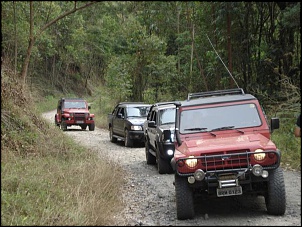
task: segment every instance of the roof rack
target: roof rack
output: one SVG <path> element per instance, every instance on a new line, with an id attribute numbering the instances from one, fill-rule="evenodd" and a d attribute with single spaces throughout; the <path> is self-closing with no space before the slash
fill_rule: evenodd
<path id="1" fill-rule="evenodd" d="M 188 96 L 187 100 L 189 101 L 190 100 L 193 98 L 207 97 L 212 96 L 217 96 L 230 94 L 232 95 L 236 94 L 240 94 L 244 95 L 245 94 L 242 88 L 234 88 L 236 89 L 231 89 L 221 90 L 211 91 L 195 93 L 189 93 Z"/>
<path id="2" fill-rule="evenodd" d="M 161 106 L 163 105 L 174 104 L 174 106 L 177 101 L 174 101 L 170 102 L 172 101 L 168 101 L 166 102 L 159 102 L 154 104 L 154 106 Z"/>

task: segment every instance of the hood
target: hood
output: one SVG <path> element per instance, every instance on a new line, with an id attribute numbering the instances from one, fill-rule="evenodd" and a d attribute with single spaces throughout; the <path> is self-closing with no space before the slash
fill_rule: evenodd
<path id="1" fill-rule="evenodd" d="M 165 124 L 160 126 L 161 129 L 164 130 L 174 130 L 175 128 L 175 124 L 173 123 L 169 124 Z"/>
<path id="2" fill-rule="evenodd" d="M 64 113 L 89 113 L 89 110 L 85 109 L 72 108 L 70 109 L 64 109 Z"/>
<path id="3" fill-rule="evenodd" d="M 253 151 L 260 148 L 264 150 L 273 149 L 271 150 L 276 150 L 276 146 L 271 140 L 264 136 L 260 134 L 252 134 L 248 135 L 245 135 L 215 138 L 209 139 L 210 138 L 204 139 L 192 139 L 183 141 L 182 145 L 177 149 L 186 155 L 191 155 L 198 156 L 206 153 L 207 154 L 211 153 L 214 154 L 223 151 L 249 150 Z"/>
<path id="4" fill-rule="evenodd" d="M 140 125 L 144 124 L 144 123 L 146 120 L 146 118 L 131 118 L 127 120 L 129 121 L 129 122 L 134 125 Z"/>

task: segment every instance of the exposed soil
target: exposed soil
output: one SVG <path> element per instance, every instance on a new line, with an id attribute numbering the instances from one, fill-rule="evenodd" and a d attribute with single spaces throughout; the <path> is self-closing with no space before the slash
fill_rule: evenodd
<path id="1" fill-rule="evenodd" d="M 123 212 L 116 216 L 116 222 L 111 225 L 124 226 L 212 226 L 295 226 L 301 226 L 301 172 L 284 169 L 284 176 L 286 188 L 286 213 L 282 216 L 277 216 L 267 215 L 265 202 L 263 197 L 256 197 L 242 196 L 211 199 L 200 198 L 196 199 L 195 208 L 195 218 L 191 220 L 178 220 L 176 215 L 175 189 L 173 184 L 174 178 L 174 174 L 159 174 L 156 166 L 146 164 L 144 145 L 140 144 L 132 148 L 124 147 L 123 142 L 111 143 L 109 140 L 109 130 L 97 128 L 93 131 L 86 130 L 82 131 L 80 127 L 74 126 L 69 128 L 64 133 L 73 138 L 76 142 L 95 150 L 99 152 L 101 156 L 106 157 L 119 163 L 127 174 L 128 182 L 123 189 L 123 199 L 126 205 Z M 42 115 L 54 125 L 53 121 L 55 110 Z"/>

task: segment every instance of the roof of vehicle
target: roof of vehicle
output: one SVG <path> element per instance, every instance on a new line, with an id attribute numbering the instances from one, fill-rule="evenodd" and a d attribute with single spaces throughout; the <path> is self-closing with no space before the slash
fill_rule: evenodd
<path id="1" fill-rule="evenodd" d="M 68 101 L 77 101 L 75 100 L 85 101 L 85 99 L 81 98 L 61 98 L 61 100 Z"/>
<path id="2" fill-rule="evenodd" d="M 222 103 L 229 102 L 252 100 L 256 99 L 253 95 L 249 94 L 245 94 L 243 90 L 240 88 L 236 89 L 221 90 L 206 92 L 194 93 L 190 93 L 187 100 L 181 102 L 181 106 L 190 106 L 208 104 Z"/>
<path id="3" fill-rule="evenodd" d="M 155 108 L 156 108 L 160 110 L 163 109 L 176 108 L 175 103 L 176 102 L 178 101 L 174 101 L 172 102 L 159 102 L 152 105 L 153 110 Z"/>
<path id="4" fill-rule="evenodd" d="M 121 102 L 117 105 L 119 106 L 123 106 L 125 107 L 132 106 L 151 106 L 151 104 L 147 104 L 142 102 Z"/>

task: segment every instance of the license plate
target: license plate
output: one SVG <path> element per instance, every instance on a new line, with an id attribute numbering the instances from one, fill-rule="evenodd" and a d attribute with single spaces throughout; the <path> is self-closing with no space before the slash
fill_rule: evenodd
<path id="1" fill-rule="evenodd" d="M 234 187 L 222 188 L 221 189 L 217 188 L 217 196 L 220 197 L 228 196 L 241 195 L 242 193 L 242 187 L 240 186 L 236 186 L 238 187 Z"/>
<path id="2" fill-rule="evenodd" d="M 76 121 L 76 123 L 80 124 L 84 123 L 84 121 Z"/>

